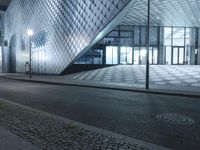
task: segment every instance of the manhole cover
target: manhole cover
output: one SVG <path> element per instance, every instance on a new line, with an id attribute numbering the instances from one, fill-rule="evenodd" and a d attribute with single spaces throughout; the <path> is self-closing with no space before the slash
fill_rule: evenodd
<path id="1" fill-rule="evenodd" d="M 186 116 L 181 115 L 173 113 L 167 113 L 165 114 L 160 114 L 156 116 L 156 118 L 162 121 L 169 123 L 175 124 L 186 125 L 190 125 L 194 123 L 195 121 L 193 119 Z"/>

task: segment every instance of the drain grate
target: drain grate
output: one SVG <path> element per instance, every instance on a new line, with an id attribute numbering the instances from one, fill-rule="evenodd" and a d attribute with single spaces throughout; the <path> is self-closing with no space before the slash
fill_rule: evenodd
<path id="1" fill-rule="evenodd" d="M 195 122 L 194 119 L 191 118 L 186 116 L 181 115 L 174 113 L 166 113 L 164 114 L 159 114 L 155 117 L 158 119 L 165 122 L 173 124 L 186 125 L 190 125 L 194 123 Z"/>

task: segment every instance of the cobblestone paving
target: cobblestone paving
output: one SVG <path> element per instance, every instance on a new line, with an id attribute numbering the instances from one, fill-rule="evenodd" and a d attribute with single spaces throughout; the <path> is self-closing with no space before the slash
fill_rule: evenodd
<path id="1" fill-rule="evenodd" d="M 118 83 L 137 84 L 145 84 L 145 78 L 146 74 L 145 71 L 146 67 L 141 65 L 120 65 L 118 66 L 108 67 L 106 68 L 89 71 L 68 75 L 65 77 L 66 79 L 77 80 L 101 81 Z M 164 86 L 168 85 L 173 86 L 196 87 L 200 87 L 200 66 L 195 66 L 189 65 L 191 66 L 177 65 L 168 66 L 164 65 L 162 66 L 160 65 L 152 65 L 150 68 L 150 79 L 151 85 L 164 85 Z"/>
<path id="2" fill-rule="evenodd" d="M 8 129 L 19 136 L 29 141 L 43 149 L 48 150 L 149 150 L 149 148 L 136 144 L 132 144 L 122 139 L 119 139 L 99 133 L 95 133 L 95 132 L 84 129 L 81 128 L 72 123 L 65 123 L 64 121 L 50 116 L 45 113 L 38 112 L 21 107 L 17 105 L 9 104 L 11 103 L 6 103 L 0 100 L 0 125 Z"/>

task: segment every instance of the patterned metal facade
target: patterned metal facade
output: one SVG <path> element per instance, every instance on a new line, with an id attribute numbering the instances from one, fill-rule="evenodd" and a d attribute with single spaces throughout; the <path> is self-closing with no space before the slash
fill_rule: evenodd
<path id="1" fill-rule="evenodd" d="M 32 39 L 33 72 L 45 74 L 60 74 L 84 48 L 88 46 L 93 39 L 105 28 L 108 24 L 131 0 L 27 0 L 12 0 L 5 14 L 5 28 L 4 39 L 8 44 L 8 48 L 4 48 L 3 52 L 9 50 L 9 55 L 4 55 L 4 57 L 9 57 L 11 63 L 3 65 L 9 65 L 8 67 L 11 72 L 25 72 L 25 64 L 29 59 L 29 52 L 28 48 L 29 46 L 28 37 L 26 33 L 27 29 L 31 29 L 34 31 L 34 35 Z"/>

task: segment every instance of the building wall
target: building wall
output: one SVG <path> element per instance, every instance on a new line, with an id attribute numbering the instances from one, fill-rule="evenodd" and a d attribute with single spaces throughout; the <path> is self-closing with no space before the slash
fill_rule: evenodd
<path id="1" fill-rule="evenodd" d="M 3 38 L 3 20 L 4 12 L 2 11 L 0 11 L 0 74 L 2 71 L 2 52 Z"/>
<path id="2" fill-rule="evenodd" d="M 5 14 L 5 25 L 4 39 L 9 45 L 3 49 L 3 54 L 9 53 L 9 55 L 2 55 L 9 58 L 2 58 L 10 61 L 5 64 L 8 72 L 25 72 L 25 63 L 29 60 L 28 42 L 28 38 L 26 34 L 27 29 L 31 29 L 35 32 L 32 41 L 33 67 L 33 72 L 37 73 L 54 74 L 60 74 L 68 65 L 97 35 L 123 8 L 130 0 L 54 0 L 12 0 Z"/>

